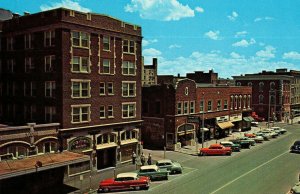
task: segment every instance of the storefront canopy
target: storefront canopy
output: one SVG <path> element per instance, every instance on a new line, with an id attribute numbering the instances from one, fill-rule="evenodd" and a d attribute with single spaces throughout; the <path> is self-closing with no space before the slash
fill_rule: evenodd
<path id="1" fill-rule="evenodd" d="M 226 122 L 218 123 L 217 125 L 222 129 L 226 129 L 234 126 L 235 125 L 228 121 Z"/>
<path id="2" fill-rule="evenodd" d="M 243 117 L 243 120 L 247 122 L 249 122 L 256 121 L 250 116 L 246 117 Z"/>

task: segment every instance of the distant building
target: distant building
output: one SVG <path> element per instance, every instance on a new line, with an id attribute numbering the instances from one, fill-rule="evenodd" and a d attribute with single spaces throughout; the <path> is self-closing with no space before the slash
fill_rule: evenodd
<path id="1" fill-rule="evenodd" d="M 152 65 L 143 65 L 142 68 L 142 86 L 147 86 L 156 85 L 157 83 L 157 58 L 153 58 L 153 60 Z"/>
<path id="2" fill-rule="evenodd" d="M 142 61 L 141 50 L 142 35 L 140 26 L 130 24 L 106 15 L 80 12 L 68 9 L 59 8 L 52 10 L 31 14 L 27 13 L 23 16 L 15 15 L 13 19 L 2 21 L 1 31 L 0 74 L 0 122 L 9 125 L 23 125 L 30 122 L 39 124 L 50 123 L 60 123 L 58 138 L 60 149 L 83 153 L 90 156 L 95 169 L 101 169 L 114 166 L 130 160 L 133 151 L 138 152 L 140 143 L 141 107 L 141 65 Z"/>

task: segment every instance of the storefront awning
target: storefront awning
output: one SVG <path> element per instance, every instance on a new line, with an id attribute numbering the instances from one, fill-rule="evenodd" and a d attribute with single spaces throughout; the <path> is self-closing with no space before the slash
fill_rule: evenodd
<path id="1" fill-rule="evenodd" d="M 234 126 L 235 125 L 230 122 L 228 120 L 227 122 L 217 123 L 218 126 L 222 129 L 226 129 Z"/>
<path id="2" fill-rule="evenodd" d="M 250 116 L 249 116 L 248 117 L 251 123 L 252 122 L 256 120 L 252 117 Z"/>
<path id="3" fill-rule="evenodd" d="M 250 116 L 246 117 L 243 117 L 243 120 L 247 122 L 249 122 L 256 121 Z"/>

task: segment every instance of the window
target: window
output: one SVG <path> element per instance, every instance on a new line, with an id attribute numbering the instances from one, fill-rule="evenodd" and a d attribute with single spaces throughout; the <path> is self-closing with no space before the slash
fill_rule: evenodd
<path id="1" fill-rule="evenodd" d="M 212 101 L 210 100 L 209 99 L 207 109 L 208 111 L 212 111 Z"/>
<path id="2" fill-rule="evenodd" d="M 28 121 L 33 121 L 36 115 L 36 106 L 34 105 L 24 105 L 24 119 Z"/>
<path id="3" fill-rule="evenodd" d="M 243 108 L 244 110 L 247 106 L 246 107 L 247 100 L 247 96 L 245 94 L 243 97 Z"/>
<path id="4" fill-rule="evenodd" d="M 248 101 L 247 105 L 248 103 L 248 108 L 250 108 L 251 96 L 252 95 L 248 95 Z"/>
<path id="5" fill-rule="evenodd" d="M 24 96 L 36 96 L 36 83 L 34 82 L 24 82 Z"/>
<path id="6" fill-rule="evenodd" d="M 184 114 L 188 114 L 188 104 L 189 106 L 188 102 L 184 102 Z"/>
<path id="7" fill-rule="evenodd" d="M 122 66 L 122 74 L 125 75 L 135 75 L 136 71 L 135 73 L 136 70 L 135 69 L 135 64 L 133 62 L 127 61 L 123 61 Z"/>
<path id="8" fill-rule="evenodd" d="M 33 48 L 33 36 L 30 34 L 25 34 L 24 37 L 24 45 L 25 49 L 29 49 Z"/>
<path id="9" fill-rule="evenodd" d="M 110 51 L 110 37 L 106 36 L 104 36 L 103 39 L 103 50 L 108 51 Z"/>
<path id="10" fill-rule="evenodd" d="M 74 56 L 72 59 L 72 72 L 75 72 L 86 73 L 90 72 L 89 63 L 89 59 L 88 57 L 84 57 Z"/>
<path id="11" fill-rule="evenodd" d="M 102 117 L 103 118 L 105 118 L 105 106 L 100 106 L 99 116 L 101 120 Z"/>
<path id="12" fill-rule="evenodd" d="M 221 109 L 221 100 L 217 100 L 217 111 L 220 111 Z"/>
<path id="13" fill-rule="evenodd" d="M 28 73 L 33 72 L 33 71 L 35 68 L 33 61 L 31 57 L 26 57 L 25 60 L 25 72 Z"/>
<path id="14" fill-rule="evenodd" d="M 200 112 L 203 112 L 204 110 L 204 101 L 202 99 L 200 102 Z"/>
<path id="15" fill-rule="evenodd" d="M 189 91 L 189 88 L 187 87 L 185 87 L 185 95 L 188 95 Z"/>
<path id="16" fill-rule="evenodd" d="M 103 59 L 102 68 L 102 69 L 101 73 L 106 74 L 110 74 L 110 60 L 108 59 Z"/>
<path id="17" fill-rule="evenodd" d="M 123 104 L 122 105 L 122 118 L 135 118 L 136 116 L 136 104 L 134 103 L 125 103 Z"/>
<path id="18" fill-rule="evenodd" d="M 264 84 L 265 83 L 261 82 L 259 84 L 259 92 L 262 92 L 264 89 Z"/>
<path id="19" fill-rule="evenodd" d="M 90 97 L 90 81 L 84 80 L 80 81 L 72 81 L 72 98 L 85 98 Z"/>
<path id="20" fill-rule="evenodd" d="M 234 105 L 236 110 L 238 107 L 238 96 L 236 94 L 234 101 Z"/>
<path id="21" fill-rule="evenodd" d="M 45 97 L 54 97 L 55 95 L 56 85 L 55 81 L 46 81 L 45 84 Z"/>
<path id="22" fill-rule="evenodd" d="M 122 82 L 122 96 L 125 97 L 134 97 L 136 94 L 136 83 L 134 82 Z"/>
<path id="23" fill-rule="evenodd" d="M 7 37 L 7 51 L 11 51 L 14 50 L 14 38 L 12 37 Z"/>
<path id="24" fill-rule="evenodd" d="M 80 47 L 84 47 L 89 48 L 89 38 L 90 38 L 88 33 L 80 32 L 72 32 L 72 46 Z"/>
<path id="25" fill-rule="evenodd" d="M 7 96 L 15 96 L 16 87 L 16 83 L 15 82 L 7 81 L 6 84 L 6 90 L 7 88 L 6 92 Z"/>
<path id="26" fill-rule="evenodd" d="M 241 82 L 237 82 L 236 84 L 237 86 L 241 86 Z"/>
<path id="27" fill-rule="evenodd" d="M 270 90 L 274 90 L 275 88 L 275 84 L 276 83 L 272 82 L 270 84 Z"/>
<path id="28" fill-rule="evenodd" d="M 53 55 L 49 56 L 45 56 L 44 62 L 46 63 L 44 63 L 45 67 L 45 72 L 54 72 L 55 62 L 55 56 Z"/>
<path id="29" fill-rule="evenodd" d="M 196 102 L 192 101 L 190 103 L 190 113 L 195 113 L 195 103 Z"/>
<path id="30" fill-rule="evenodd" d="M 113 118 L 114 117 L 113 114 L 113 106 L 112 105 L 108 105 L 107 109 L 108 107 L 107 114 L 108 118 Z"/>
<path id="31" fill-rule="evenodd" d="M 161 112 L 161 105 L 160 101 L 156 101 L 155 104 L 155 114 L 160 114 Z"/>
<path id="32" fill-rule="evenodd" d="M 56 113 L 56 107 L 52 106 L 46 106 L 45 109 L 45 122 L 49 123 L 54 121 Z"/>
<path id="33" fill-rule="evenodd" d="M 7 62 L 7 72 L 10 73 L 14 73 L 15 72 L 15 68 L 16 64 L 15 63 L 15 59 L 8 59 Z"/>
<path id="34" fill-rule="evenodd" d="M 182 102 L 178 102 L 177 105 L 177 114 L 182 114 Z"/>
<path id="35" fill-rule="evenodd" d="M 107 89 L 108 95 L 113 95 L 114 93 L 113 87 L 113 83 L 112 82 L 108 82 L 107 85 Z"/>
<path id="36" fill-rule="evenodd" d="M 234 96 L 232 94 L 230 104 L 231 107 L 229 108 L 232 110 L 233 109 L 234 101 Z"/>
<path id="37" fill-rule="evenodd" d="M 52 31 L 48 31 L 44 32 L 44 45 L 45 47 L 54 46 L 55 44 L 55 32 L 53 29 Z"/>
<path id="38" fill-rule="evenodd" d="M 228 100 L 224 100 L 224 110 L 227 110 L 228 108 Z"/>
<path id="39" fill-rule="evenodd" d="M 242 105 L 242 95 L 240 95 L 239 98 L 239 109 L 241 109 Z"/>
<path id="40" fill-rule="evenodd" d="M 105 83 L 103 82 L 101 82 L 99 88 L 99 94 L 101 95 L 105 95 Z"/>
<path id="41" fill-rule="evenodd" d="M 247 82 L 249 83 L 246 85 L 251 86 L 253 85 L 252 82 Z"/>
<path id="42" fill-rule="evenodd" d="M 78 105 L 80 106 L 76 105 L 77 106 L 73 105 L 72 107 L 72 111 L 71 116 L 72 114 L 72 121 L 70 122 L 74 123 L 78 123 L 89 122 L 90 120 L 90 105 Z"/>
<path id="43" fill-rule="evenodd" d="M 131 40 L 123 40 L 123 52 L 126 53 L 134 54 L 135 52 L 135 42 Z"/>
<path id="44" fill-rule="evenodd" d="M 259 104 L 263 104 L 264 100 L 264 96 L 262 95 L 263 94 L 259 95 Z"/>

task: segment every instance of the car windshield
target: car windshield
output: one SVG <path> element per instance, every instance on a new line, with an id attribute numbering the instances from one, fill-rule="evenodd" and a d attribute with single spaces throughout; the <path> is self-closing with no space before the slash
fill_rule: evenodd
<path id="1" fill-rule="evenodd" d="M 300 145 L 300 141 L 297 141 L 293 144 L 296 145 Z"/>

